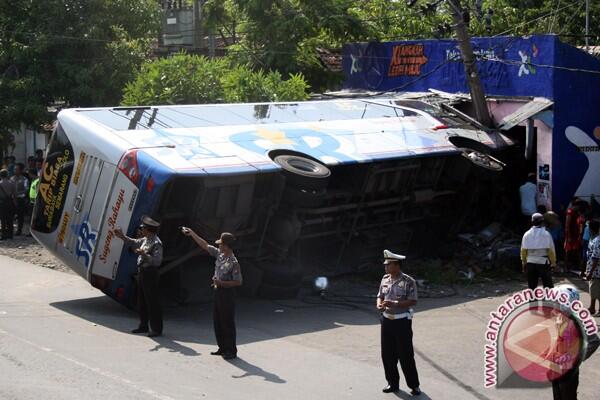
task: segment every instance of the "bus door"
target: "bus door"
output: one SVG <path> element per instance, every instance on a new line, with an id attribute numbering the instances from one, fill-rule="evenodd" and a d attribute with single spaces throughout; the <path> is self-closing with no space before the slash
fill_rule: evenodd
<path id="1" fill-rule="evenodd" d="M 110 196 L 99 232 L 98 239 L 92 267 L 92 274 L 106 279 L 114 280 L 116 276 L 119 263 L 124 246 L 124 242 L 114 236 L 113 230 L 120 227 L 126 235 L 129 226 L 138 194 L 138 187 L 132 182 L 132 178 L 127 176 L 123 171 L 131 171 L 131 168 L 125 168 L 120 165 L 113 185 L 111 191 Z M 121 164 L 129 162 L 127 154 Z"/>
<path id="2" fill-rule="evenodd" d="M 75 192 L 69 212 L 71 216 L 68 223 L 70 228 L 64 238 L 59 237 L 59 244 L 64 239 L 64 248 L 76 261 L 79 267 L 83 268 L 83 275 L 89 279 L 90 268 L 99 238 L 98 234 L 100 230 L 113 182 L 115 178 L 116 166 L 93 155 L 81 152 L 78 158 L 75 172 L 72 182 Z"/>

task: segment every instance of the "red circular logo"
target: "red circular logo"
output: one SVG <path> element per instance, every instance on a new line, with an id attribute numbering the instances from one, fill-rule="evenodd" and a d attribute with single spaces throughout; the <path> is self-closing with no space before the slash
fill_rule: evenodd
<path id="1" fill-rule="evenodd" d="M 575 321 L 570 317 L 569 313 L 561 310 L 557 307 L 545 305 L 546 306 L 532 306 L 516 315 L 506 329 L 503 339 L 503 347 L 506 360 L 512 369 L 520 376 L 528 381 L 541 382 L 548 382 L 558 379 L 574 368 L 578 366 L 583 343 L 582 335 Z"/>

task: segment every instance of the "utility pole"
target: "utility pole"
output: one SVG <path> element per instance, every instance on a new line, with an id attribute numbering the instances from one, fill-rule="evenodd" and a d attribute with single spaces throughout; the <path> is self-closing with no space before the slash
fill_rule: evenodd
<path id="1" fill-rule="evenodd" d="M 463 17 L 463 11 L 459 0 L 448 0 L 452 14 L 459 47 L 463 61 L 468 85 L 469 85 L 471 97 L 475 112 L 475 116 L 478 122 L 487 127 L 492 127 L 492 121 L 488 110 L 484 92 L 478 73 L 475 58 L 471 44 L 467 26 Z"/>
<path id="2" fill-rule="evenodd" d="M 204 38 L 202 22 L 203 17 L 202 12 L 202 8 L 204 4 L 205 0 L 196 0 L 193 4 L 193 46 L 195 50 L 199 49 L 204 48 Z"/>
<path id="3" fill-rule="evenodd" d="M 215 56 L 215 49 L 216 45 L 215 40 L 215 35 L 212 28 L 211 28 L 209 32 L 209 38 L 208 36 L 209 46 L 209 58 L 214 58 Z"/>
<path id="4" fill-rule="evenodd" d="M 590 23 L 589 16 L 589 0 L 586 0 L 586 6 L 585 14 L 586 12 L 585 23 L 585 42 L 586 52 L 589 52 L 589 21 Z"/>

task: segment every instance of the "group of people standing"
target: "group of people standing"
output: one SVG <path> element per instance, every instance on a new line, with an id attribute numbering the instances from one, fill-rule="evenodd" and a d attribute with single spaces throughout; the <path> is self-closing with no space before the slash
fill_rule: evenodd
<path id="1" fill-rule="evenodd" d="M 580 277 L 588 281 L 589 293 L 591 298 L 589 310 L 592 315 L 600 316 L 600 305 L 596 309 L 596 302 L 600 302 L 600 269 L 598 265 L 600 257 L 600 219 L 594 217 L 590 204 L 582 199 L 574 198 L 566 212 L 564 234 L 564 241 L 561 246 L 560 236 L 555 233 L 563 230 L 557 215 L 552 212 L 537 212 L 531 215 L 531 228 L 525 232 L 521 244 L 521 256 L 523 271 L 527 273 L 528 287 L 534 290 L 540 278 L 544 287 L 553 287 L 552 272 L 558 270 L 559 250 L 563 250 L 565 272 L 580 271 Z"/>
<path id="2" fill-rule="evenodd" d="M 585 269 L 588 261 L 588 245 L 591 239 L 590 222 L 600 220 L 600 204 L 593 196 L 587 201 L 582 198 L 573 198 L 567 208 L 559 211 L 560 215 L 553 211 L 546 210 L 546 206 L 537 204 L 537 198 L 536 178 L 534 173 L 530 173 L 525 183 L 520 187 L 521 211 L 523 224 L 520 226 L 525 230 L 529 230 L 532 217 L 536 212 L 543 216 L 543 226 L 550 234 L 554 243 L 557 261 L 563 261 L 564 272 L 568 272 Z"/>
<path id="3" fill-rule="evenodd" d="M 226 232 L 222 233 L 214 246 L 209 243 L 190 228 L 181 226 L 180 230 L 182 234 L 191 238 L 202 249 L 215 259 L 215 268 L 211 284 L 214 292 L 213 324 L 218 348 L 210 355 L 221 356 L 225 359 L 233 359 L 237 357 L 235 316 L 235 297 L 234 288 L 242 284 L 241 267 L 233 251 L 236 239 L 233 234 Z M 137 276 L 137 294 L 140 322 L 137 328 L 133 329 L 132 333 L 146 333 L 150 337 L 156 337 L 163 334 L 163 323 L 159 292 L 159 274 L 158 267 L 162 264 L 163 252 L 163 245 L 157 234 L 160 223 L 149 217 L 144 216 L 139 227 L 139 238 L 131 238 L 125 235 L 120 228 L 114 231 L 115 236 L 125 241 L 125 244 L 131 247 L 137 258 L 138 271 Z"/>
<path id="4" fill-rule="evenodd" d="M 412 341 L 412 308 L 417 302 L 417 285 L 415 280 L 402 272 L 402 262 L 407 257 L 384 250 L 385 273 L 377 295 L 376 307 L 381 313 L 381 351 L 387 385 L 383 390 L 385 394 L 399 391 L 399 380 L 398 361 L 412 395 L 417 396 L 421 394 Z M 211 286 L 214 291 L 213 320 L 214 331 L 218 348 L 210 354 L 228 359 L 237 358 L 235 315 L 235 288 L 242 285 L 242 274 L 241 267 L 233 251 L 236 239 L 233 234 L 226 232 L 222 233 L 214 246 L 188 227 L 180 227 L 181 233 L 190 238 L 203 250 L 215 259 L 215 266 Z M 161 224 L 148 216 L 143 216 L 135 238 L 127 237 L 120 228 L 114 230 L 115 236 L 123 240 L 137 256 L 137 298 L 140 321 L 138 327 L 131 331 L 136 334 L 145 333 L 150 337 L 160 336 L 163 332 L 163 322 L 159 292 L 159 270 L 163 256 L 163 245 L 157 234 Z"/>
<path id="5" fill-rule="evenodd" d="M 535 174 L 529 174 L 527 181 L 520 187 L 521 207 L 524 222 L 527 221 L 531 226 L 523 236 L 521 244 L 521 253 L 522 269 L 527 275 L 528 288 L 534 290 L 541 279 L 543 287 L 554 288 L 552 272 L 559 270 L 558 263 L 561 258 L 564 263 L 564 272 L 569 273 L 579 269 L 582 278 L 588 281 L 590 304 L 588 308 L 590 314 L 600 317 L 600 312 L 596 313 L 596 302 L 600 302 L 600 269 L 598 265 L 600 258 L 600 223 L 597 210 L 600 206 L 593 197 L 588 202 L 580 198 L 573 198 L 568 208 L 561 211 L 564 215 L 564 226 L 559 215 L 536 203 L 537 192 Z M 579 379 L 579 370 L 577 367 L 552 382 L 554 400 L 566 400 L 577 399 L 577 394 Z M 579 297 L 576 287 L 570 291 Z M 556 326 L 564 326 L 564 323 Z"/>
<path id="6" fill-rule="evenodd" d="M 0 172 L 0 219 L 1 231 L 0 240 L 12 239 L 14 235 L 22 235 L 26 216 L 30 215 L 37 193 L 37 188 L 39 181 L 39 177 L 43 163 L 43 150 L 38 150 L 37 157 L 29 156 L 27 167 L 22 163 L 17 163 L 14 156 L 5 157 Z M 17 228 L 15 233 L 14 226 L 15 218 L 17 222 Z"/>

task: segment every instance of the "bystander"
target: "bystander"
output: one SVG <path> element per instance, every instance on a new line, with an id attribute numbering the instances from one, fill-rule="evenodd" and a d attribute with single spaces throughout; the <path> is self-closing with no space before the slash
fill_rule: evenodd
<path id="1" fill-rule="evenodd" d="M 565 256 L 565 266 L 566 272 L 568 272 L 579 267 L 581 259 L 581 251 L 583 231 L 582 225 L 585 220 L 582 217 L 582 209 L 586 203 L 577 198 L 573 198 L 570 207 L 567 209 L 565 221 L 565 240 L 564 244 Z"/>
<path id="2" fill-rule="evenodd" d="M 523 272 L 527 272 L 528 287 L 533 290 L 537 287 L 540 277 L 544 287 L 552 288 L 553 284 L 551 271 L 556 265 L 556 259 L 554 243 L 550 234 L 543 226 L 544 216 L 538 213 L 534 213 L 531 218 L 531 223 L 532 227 L 523 236 L 521 247 L 521 256 Z"/>
<path id="3" fill-rule="evenodd" d="M 0 213 L 1 233 L 0 240 L 13 239 L 13 225 L 15 209 L 15 184 L 9 179 L 8 172 L 5 168 L 0 171 Z"/>
<path id="4" fill-rule="evenodd" d="M 24 164 L 18 162 L 15 167 L 15 175 L 10 178 L 15 187 L 15 209 L 17 220 L 17 229 L 16 234 L 17 236 L 22 235 L 22 231 L 24 223 L 24 219 L 28 209 L 28 197 L 29 183 L 28 179 L 24 174 Z"/>
<path id="5" fill-rule="evenodd" d="M 526 182 L 519 188 L 520 200 L 520 205 L 522 217 L 522 221 L 521 225 L 525 230 L 529 227 L 532 215 L 537 212 L 537 202 L 536 195 L 537 197 L 536 178 L 535 173 L 529 173 Z"/>
<path id="6" fill-rule="evenodd" d="M 589 224 L 590 239 L 587 251 L 587 263 L 585 277 L 589 282 L 590 305 L 589 310 L 591 314 L 595 314 L 597 310 L 595 306 L 597 300 L 600 304 L 600 269 L 598 266 L 600 258 L 600 222 L 597 220 L 591 220 Z M 600 305 L 598 311 L 597 317 L 600 317 Z"/>

